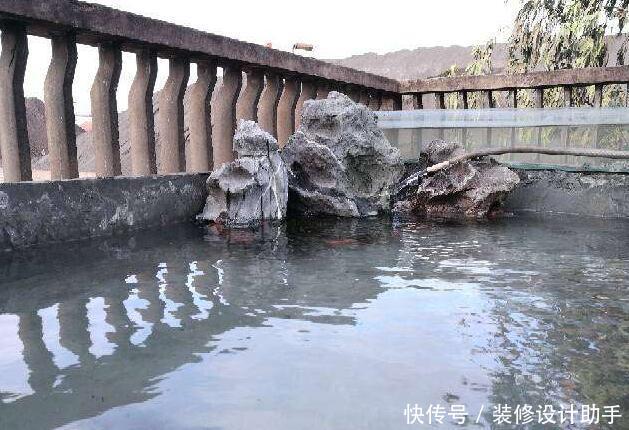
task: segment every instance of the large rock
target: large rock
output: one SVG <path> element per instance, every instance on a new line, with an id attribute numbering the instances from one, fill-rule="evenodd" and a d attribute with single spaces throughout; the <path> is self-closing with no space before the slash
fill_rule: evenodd
<path id="1" fill-rule="evenodd" d="M 507 194 L 519 183 L 518 175 L 506 167 L 499 164 L 489 157 L 477 161 L 463 162 L 451 166 L 423 179 L 409 200 L 398 202 L 395 207 L 402 210 L 410 210 L 430 218 L 484 218 L 498 210 Z M 434 141 L 426 146 L 422 158 L 427 167 L 452 158 L 465 152 L 458 144 L 441 141 Z"/>
<path id="2" fill-rule="evenodd" d="M 232 162 L 224 164 L 212 172 L 207 182 L 208 196 L 205 207 L 198 219 L 239 227 L 258 225 L 262 220 L 280 220 L 286 217 L 288 194 L 288 181 L 286 168 L 279 154 L 277 141 L 268 133 L 264 131 L 254 121 L 240 121 L 234 139 L 234 151 L 238 154 L 238 158 Z"/>
<path id="3" fill-rule="evenodd" d="M 307 101 L 304 105 L 300 129 L 291 137 L 282 152 L 289 174 L 289 210 L 306 215 L 322 214 L 349 217 L 366 216 L 389 210 L 392 189 L 403 173 L 398 150 L 390 145 L 377 125 L 376 115 L 364 106 L 356 103 L 343 94 L 331 92 L 327 99 Z"/>

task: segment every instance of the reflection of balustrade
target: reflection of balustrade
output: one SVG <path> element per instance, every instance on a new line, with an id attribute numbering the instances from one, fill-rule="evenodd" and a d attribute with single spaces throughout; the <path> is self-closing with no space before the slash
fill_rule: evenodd
<path id="1" fill-rule="evenodd" d="M 236 118 L 259 119 L 264 129 L 281 138 L 279 143 L 285 143 L 287 135 L 294 130 L 301 93 L 305 92 L 308 98 L 324 97 L 330 87 L 351 89 L 350 94 L 355 100 L 368 101 L 364 95 L 379 92 L 393 99 L 399 98 L 397 81 L 305 57 L 190 29 L 101 6 L 66 0 L 46 0 L 43 8 L 40 2 L 3 2 L 0 6 L 0 22 L 2 33 L 2 56 L 0 60 L 0 103 L 7 108 L 0 109 L 0 140 L 5 181 L 11 182 L 31 180 L 30 148 L 27 131 L 23 83 L 28 53 L 27 34 L 45 37 L 52 40 L 52 60 L 46 80 L 45 98 L 52 179 L 78 178 L 72 85 L 77 58 L 77 42 L 99 47 L 99 67 L 91 92 L 95 142 L 96 175 L 105 177 L 121 175 L 116 104 L 116 91 L 122 63 L 121 52 L 134 52 L 137 57 L 137 73 L 129 95 L 129 113 L 132 173 L 138 175 L 156 174 L 156 166 L 161 166 L 161 173 L 206 171 L 231 159 L 232 139 Z M 161 94 L 157 121 L 162 131 L 160 154 L 155 154 L 155 137 L 152 98 L 157 70 L 157 57 L 170 59 L 169 78 Z M 198 80 L 190 90 L 194 92 L 190 114 L 191 149 L 185 155 L 183 128 L 183 99 L 191 63 L 197 64 Z M 223 84 L 214 90 L 217 68 L 223 69 Z M 247 84 L 239 99 L 241 75 L 247 73 Z M 213 91 L 217 91 L 216 105 L 210 112 L 209 101 Z"/>

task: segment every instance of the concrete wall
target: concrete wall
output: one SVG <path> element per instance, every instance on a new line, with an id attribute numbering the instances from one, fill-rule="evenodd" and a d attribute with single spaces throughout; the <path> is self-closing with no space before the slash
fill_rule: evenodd
<path id="1" fill-rule="evenodd" d="M 84 179 L 44 182 L 0 183 L 0 250 L 25 247 L 33 245 L 109 235 L 120 232 L 192 220 L 202 210 L 206 196 L 205 182 L 208 174 L 178 174 L 158 177 L 122 177 L 102 179 Z"/>
<path id="2" fill-rule="evenodd" d="M 521 182 L 515 191 L 510 194 L 505 203 L 507 209 L 515 212 L 524 211 L 529 211 L 541 213 L 558 213 L 611 218 L 629 218 L 629 175 L 623 174 L 615 174 L 568 172 L 556 170 L 518 170 Z"/>

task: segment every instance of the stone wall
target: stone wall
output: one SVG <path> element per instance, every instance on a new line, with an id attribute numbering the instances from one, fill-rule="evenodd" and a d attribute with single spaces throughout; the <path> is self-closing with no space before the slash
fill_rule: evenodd
<path id="1" fill-rule="evenodd" d="M 529 211 L 541 213 L 559 213 L 610 218 L 629 218 L 629 174 L 621 174 L 591 173 L 570 172 L 555 170 L 517 170 L 521 182 L 507 198 L 506 203 L 506 209 L 516 212 L 523 211 Z"/>
<path id="2" fill-rule="evenodd" d="M 44 182 L 0 183 L 0 250 L 19 248 L 41 244 L 111 235 L 116 233 L 192 220 L 203 208 L 207 194 L 205 184 L 208 174 L 176 174 L 176 175 L 144 177 L 122 177 L 102 179 L 84 179 Z"/>

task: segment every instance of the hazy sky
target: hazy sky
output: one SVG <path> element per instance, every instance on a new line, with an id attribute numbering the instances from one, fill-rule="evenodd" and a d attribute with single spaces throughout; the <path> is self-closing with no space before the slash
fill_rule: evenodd
<path id="1" fill-rule="evenodd" d="M 494 37 L 503 40 L 509 31 L 519 0 L 449 0 L 392 0 L 375 2 L 348 0 L 319 0 L 312 2 L 289 0 L 244 0 L 232 1 L 170 0 L 92 0 L 94 2 L 182 25 L 251 42 L 263 44 L 271 41 L 275 48 L 289 50 L 294 42 L 306 42 L 315 45 L 314 56 L 318 58 L 340 58 L 367 52 L 384 53 L 397 50 L 431 46 L 470 45 L 482 43 Z M 43 97 L 43 83 L 50 58 L 49 40 L 30 37 L 30 53 L 24 92 L 29 96 Z M 79 46 L 79 56 L 74 87 L 76 112 L 90 114 L 89 90 L 97 67 L 97 52 L 95 48 Z M 120 111 L 126 109 L 128 91 L 135 72 L 135 61 L 132 55 L 123 55 L 123 69 L 118 92 L 118 103 Z M 160 89 L 166 78 L 166 65 L 162 60 L 156 88 Z M 195 76 L 194 66 L 191 72 L 191 83 Z"/>

